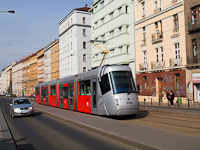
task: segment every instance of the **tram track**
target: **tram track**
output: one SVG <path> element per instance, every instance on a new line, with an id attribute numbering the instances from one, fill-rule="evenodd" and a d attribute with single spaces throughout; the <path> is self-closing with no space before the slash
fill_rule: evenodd
<path id="1" fill-rule="evenodd" d="M 166 130 L 183 133 L 184 134 L 189 134 L 195 136 L 200 136 L 200 127 L 199 125 L 200 121 L 200 117 L 184 115 L 185 114 L 177 114 L 175 113 L 173 114 L 165 112 L 160 112 L 148 111 L 148 114 L 145 116 L 143 116 L 142 111 L 141 111 L 136 118 L 129 118 L 121 120 L 122 121 L 129 123 L 138 124 L 144 126 L 152 127 L 153 128 L 157 128 L 161 129 Z"/>

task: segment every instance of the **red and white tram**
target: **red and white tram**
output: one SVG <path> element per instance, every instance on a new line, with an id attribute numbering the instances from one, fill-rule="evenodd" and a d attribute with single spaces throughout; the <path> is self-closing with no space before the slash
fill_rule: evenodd
<path id="1" fill-rule="evenodd" d="M 83 112 L 91 114 L 113 116 L 118 115 L 134 115 L 138 113 L 139 107 L 136 90 L 134 82 L 130 68 L 128 66 L 116 65 L 109 66 L 105 66 L 99 67 L 93 70 L 57 80 L 55 80 L 38 84 L 35 86 L 36 96 L 36 103 L 57 107 L 70 110 Z"/>

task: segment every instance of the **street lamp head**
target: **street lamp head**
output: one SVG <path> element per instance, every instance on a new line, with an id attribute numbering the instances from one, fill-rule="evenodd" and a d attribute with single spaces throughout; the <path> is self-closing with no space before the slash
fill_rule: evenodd
<path id="1" fill-rule="evenodd" d="M 9 13 L 15 13 L 15 11 L 13 10 L 9 11 L 7 12 Z"/>

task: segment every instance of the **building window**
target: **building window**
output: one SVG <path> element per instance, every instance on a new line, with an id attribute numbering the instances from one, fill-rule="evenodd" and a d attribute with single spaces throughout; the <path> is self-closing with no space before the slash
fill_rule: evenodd
<path id="1" fill-rule="evenodd" d="M 177 14 L 173 16 L 174 18 L 174 29 L 175 31 L 179 29 L 178 16 Z"/>
<path id="2" fill-rule="evenodd" d="M 145 43 L 146 39 L 146 29 L 147 28 L 143 27 L 143 40 Z"/>
<path id="3" fill-rule="evenodd" d="M 113 49 L 111 50 L 110 51 L 110 56 L 114 56 L 114 49 Z"/>
<path id="4" fill-rule="evenodd" d="M 144 68 L 146 71 L 147 67 L 147 52 L 145 50 L 143 56 L 144 64 Z"/>
<path id="5" fill-rule="evenodd" d="M 143 89 L 147 89 L 147 76 L 143 76 Z"/>
<path id="6" fill-rule="evenodd" d="M 114 30 L 110 32 L 110 35 L 112 39 L 114 36 Z"/>
<path id="7" fill-rule="evenodd" d="M 113 12 L 109 14 L 111 20 L 112 18 L 113 20 L 113 16 L 114 12 Z"/>
<path id="8" fill-rule="evenodd" d="M 86 17 L 83 17 L 83 24 L 86 24 Z"/>
<path id="9" fill-rule="evenodd" d="M 129 53 L 129 46 L 127 46 L 127 53 Z"/>
<path id="10" fill-rule="evenodd" d="M 142 16 L 145 16 L 145 2 L 143 2 L 142 5 Z"/>
<path id="11" fill-rule="evenodd" d="M 86 62 L 87 61 L 86 54 L 83 54 L 83 61 Z"/>
<path id="12" fill-rule="evenodd" d="M 178 74 L 175 74 L 175 89 L 178 89 L 176 90 L 180 89 L 180 73 L 176 73 Z"/>
<path id="13" fill-rule="evenodd" d="M 125 9 L 126 9 L 125 12 L 128 13 L 128 6 L 126 6 Z"/>
<path id="14" fill-rule="evenodd" d="M 86 42 L 83 42 L 83 49 L 86 49 Z"/>
<path id="15" fill-rule="evenodd" d="M 104 42 L 105 39 L 105 34 L 101 36 L 101 38 Z"/>
<path id="16" fill-rule="evenodd" d="M 164 62 L 164 58 L 163 51 L 163 47 L 159 48 L 161 49 L 161 61 Z"/>
<path id="17" fill-rule="evenodd" d="M 192 24 L 196 24 L 197 22 L 197 10 L 199 10 L 195 7 L 191 9 L 192 19 Z"/>
<path id="18" fill-rule="evenodd" d="M 95 26 L 97 29 L 98 26 L 98 22 L 95 22 Z"/>
<path id="19" fill-rule="evenodd" d="M 122 47 L 123 49 L 122 45 L 120 48 L 119 46 L 119 53 L 122 54 L 123 53 L 122 49 L 123 51 Z"/>
<path id="20" fill-rule="evenodd" d="M 197 40 L 195 38 L 193 41 L 192 39 L 193 52 L 193 56 L 195 56 L 196 58 L 197 54 Z"/>
<path id="21" fill-rule="evenodd" d="M 180 54 L 179 43 L 176 43 L 175 46 L 175 59 L 180 59 Z"/>
<path id="22" fill-rule="evenodd" d="M 86 72 L 86 67 L 83 67 L 83 72 Z"/>
<path id="23" fill-rule="evenodd" d="M 159 59 L 158 48 L 156 48 L 156 62 L 159 62 Z"/>
<path id="24" fill-rule="evenodd" d="M 120 35 L 122 32 L 122 26 L 118 28 L 119 32 Z"/>
<path id="25" fill-rule="evenodd" d="M 102 24 L 104 24 L 104 18 L 102 18 L 101 21 Z"/>
<path id="26" fill-rule="evenodd" d="M 122 12 L 122 7 L 121 7 L 119 9 L 118 7 L 119 16 Z"/>
<path id="27" fill-rule="evenodd" d="M 86 29 L 83 29 L 83 36 L 86 37 Z"/>
<path id="28" fill-rule="evenodd" d="M 155 10 L 159 7 L 157 7 L 158 3 L 157 5 L 157 0 L 154 0 L 154 8 Z"/>
<path id="29" fill-rule="evenodd" d="M 101 4 L 101 8 L 105 7 L 104 6 L 104 1 L 102 1 Z"/>

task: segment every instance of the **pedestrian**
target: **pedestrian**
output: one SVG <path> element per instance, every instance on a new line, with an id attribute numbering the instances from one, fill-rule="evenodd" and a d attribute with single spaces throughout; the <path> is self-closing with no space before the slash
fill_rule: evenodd
<path id="1" fill-rule="evenodd" d="M 169 100 L 171 104 L 171 99 L 170 90 L 168 90 L 167 92 L 167 96 L 168 102 Z"/>
<path id="2" fill-rule="evenodd" d="M 170 93 L 171 100 L 170 98 L 171 105 L 173 108 L 174 104 L 173 106 L 174 97 L 174 94 L 172 90 Z"/>

